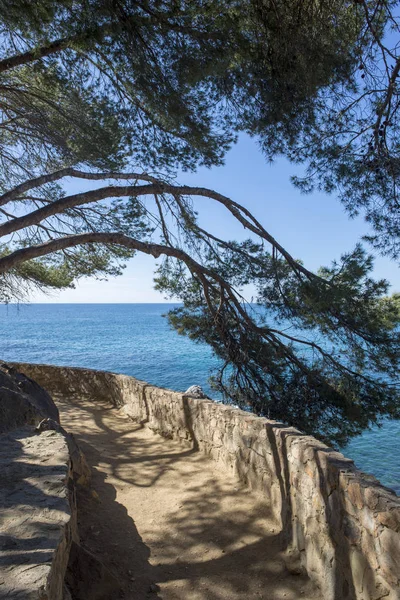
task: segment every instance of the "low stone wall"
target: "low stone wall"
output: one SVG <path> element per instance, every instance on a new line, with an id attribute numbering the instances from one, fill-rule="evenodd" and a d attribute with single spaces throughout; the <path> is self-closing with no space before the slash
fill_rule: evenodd
<path id="1" fill-rule="evenodd" d="M 82 476 L 83 458 L 73 439 L 60 428 L 58 410 L 49 394 L 35 382 L 3 363 L 0 368 L 0 596 L 14 600 L 61 600 L 69 597 L 64 581 L 72 540 L 78 540 L 76 499 L 74 485 L 75 476 Z"/>
<path id="2" fill-rule="evenodd" d="M 72 540 L 78 541 L 76 501 L 72 483 L 73 473 L 67 438 L 62 432 L 52 430 L 37 432 L 30 425 L 0 435 L 0 517 L 1 529 L 0 552 L 0 597 L 15 600 L 61 600 L 69 597 L 64 582 Z"/>
<path id="3" fill-rule="evenodd" d="M 77 521 L 77 488 L 84 489 L 90 483 L 90 471 L 85 459 L 73 436 L 65 431 L 59 424 L 59 412 L 50 395 L 34 381 L 6 364 L 0 364 L 0 597 L 12 600 L 70 600 L 71 596 L 65 580 L 71 564 L 71 549 L 80 548 Z M 83 600 L 90 600 L 86 593 Z"/>
<path id="4" fill-rule="evenodd" d="M 17 364 L 19 369 L 42 385 L 52 394 L 75 394 L 95 400 L 104 399 L 123 409 L 128 416 L 165 436 L 177 438 L 206 454 L 232 472 L 241 480 L 268 497 L 271 513 L 283 531 L 292 556 L 297 557 L 312 579 L 320 586 L 325 600 L 400 600 L 400 499 L 391 491 L 381 486 L 377 480 L 358 471 L 352 461 L 313 438 L 302 434 L 294 428 L 207 400 L 199 400 L 168 390 L 155 387 L 128 376 L 92 370 L 28 364 Z"/>

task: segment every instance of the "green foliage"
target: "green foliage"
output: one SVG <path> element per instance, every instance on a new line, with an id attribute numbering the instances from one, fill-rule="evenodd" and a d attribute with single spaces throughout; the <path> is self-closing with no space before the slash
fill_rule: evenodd
<path id="1" fill-rule="evenodd" d="M 291 161 L 307 164 L 306 177 L 293 179 L 304 192 L 318 187 L 329 192 L 338 192 L 350 216 L 362 211 L 374 230 L 367 238 L 381 253 L 399 257 L 398 187 L 399 169 L 399 91 L 400 57 L 398 53 L 398 0 L 364 0 L 357 2 L 342 0 L 237 0 L 233 2 L 163 2 L 148 0 L 140 2 L 102 0 L 15 2 L 7 0 L 0 5 L 3 44 L 0 62 L 18 58 L 18 53 L 31 53 L 24 63 L 4 68 L 0 89 L 4 122 L 0 132 L 0 156 L 9 184 L 23 174 L 49 170 L 61 165 L 81 163 L 101 168 L 120 168 L 133 160 L 144 168 L 169 169 L 193 169 L 198 165 L 219 164 L 240 130 L 257 137 L 268 160 L 284 153 Z"/>
<path id="2" fill-rule="evenodd" d="M 5 303 L 28 300 L 32 289 L 42 289 L 47 291 L 61 289 L 72 287 L 75 276 L 66 263 L 56 264 L 53 258 L 40 261 L 28 261 L 20 264 L 14 269 L 0 275 L 0 302 Z M 4 257 L 10 253 L 10 249 L 4 246 L 0 253 L 0 257 Z"/>
<path id="3" fill-rule="evenodd" d="M 83 91 L 76 93 L 76 83 L 62 76 L 54 64 L 45 70 L 26 67 L 2 76 L 0 90 L 3 122 L 0 128 L 0 159 L 3 166 L 1 180 L 3 189 L 7 189 L 23 175 L 25 179 L 27 173 L 44 172 L 65 164 L 83 163 L 101 168 L 115 168 L 121 165 L 124 154 L 121 147 L 122 132 L 117 115 L 104 99 L 95 97 Z"/>
<path id="4" fill-rule="evenodd" d="M 258 120 L 249 123 L 249 130 L 259 133 L 261 146 L 268 158 L 283 152 L 291 161 L 306 165 L 304 176 L 293 176 L 293 181 L 303 192 L 307 193 L 317 189 L 338 195 L 350 217 L 363 214 L 371 228 L 371 233 L 364 237 L 379 252 L 396 260 L 400 259 L 399 182 L 400 147 L 399 143 L 400 105 L 399 2 L 383 0 L 363 0 L 356 3 L 348 3 L 348 13 L 359 27 L 356 42 L 343 39 L 347 70 L 342 79 L 338 78 L 327 85 L 322 85 L 311 99 L 306 100 L 306 110 L 299 111 L 294 107 L 294 121 L 302 119 L 294 136 L 291 127 L 279 127 L 266 123 L 260 129 Z"/>
<path id="5" fill-rule="evenodd" d="M 346 81 L 354 61 L 354 46 L 363 23 L 359 9 L 341 0 L 318 2 L 307 0 L 276 1 L 244 0 L 233 2 L 131 2 L 127 0 L 83 0 L 79 2 L 40 0 L 34 3 L 2 3 L 0 8 L 3 42 L 2 60 L 18 56 L 18 51 L 33 53 L 26 65 L 6 69 L 3 75 L 13 88 L 12 98 L 7 96 L 9 119 L 18 115 L 22 102 L 24 123 L 11 131 L 16 146 L 23 126 L 29 131 L 38 127 L 41 134 L 35 142 L 55 149 L 68 164 L 81 161 L 100 167 L 100 161 L 123 161 L 130 155 L 143 166 L 194 168 L 198 164 L 220 164 L 227 149 L 235 138 L 235 131 L 244 130 L 262 136 L 271 154 L 281 151 L 283 138 L 293 140 L 313 118 L 314 103 L 319 89 Z M 46 48 L 60 39 L 60 47 L 46 55 Z M 24 105 L 34 99 L 32 114 Z M 49 139 L 41 138 L 47 123 Z M 49 108 L 44 99 L 52 100 L 53 109 Z M 57 124 L 54 112 L 60 104 Z M 77 139 L 70 139 L 73 126 Z M 82 153 L 84 142 L 88 147 L 87 154 Z M 93 141 L 88 135 L 94 126 Z"/>
<path id="6" fill-rule="evenodd" d="M 129 158 L 146 167 L 176 167 L 193 168 L 197 163 L 218 164 L 234 136 L 229 130 L 228 119 L 215 110 L 216 96 L 193 80 L 193 73 L 182 67 L 182 56 L 197 57 L 196 63 L 198 71 L 204 58 L 199 53 L 199 43 L 210 63 L 222 60 L 222 38 L 208 40 L 209 30 L 213 27 L 210 19 L 204 32 L 188 25 L 191 11 L 184 16 L 185 24 L 180 28 L 178 6 L 145 7 L 130 2 L 88 1 L 77 3 L 43 1 L 32 3 L 2 3 L 0 10 L 3 44 L 0 58 L 4 60 L 30 50 L 32 55 L 27 63 L 4 71 L 0 91 L 5 125 L 0 131 L 0 155 L 8 175 L 8 186 L 22 173 L 45 172 L 65 165 L 81 163 L 99 168 L 120 169 Z M 58 40 L 68 40 L 58 50 L 39 60 L 41 49 Z"/>
<path id="7" fill-rule="evenodd" d="M 36 261 L 25 262 L 8 272 L 0 284 L 0 300 L 12 301 L 13 296 L 17 299 L 29 296 L 29 292 L 36 288 L 44 291 L 74 286 L 73 282 L 82 277 L 95 277 L 99 279 L 120 275 L 126 261 L 134 256 L 134 251 L 113 244 L 105 245 L 92 244 L 53 253 Z M 5 256 L 16 250 L 42 244 L 52 238 L 62 235 L 81 234 L 90 231 L 105 232 L 116 231 L 133 236 L 139 240 L 151 234 L 154 229 L 144 206 L 135 198 L 129 198 L 125 201 L 119 199 L 105 204 L 97 203 L 95 208 L 83 206 L 75 209 L 65 210 L 61 216 L 49 220 L 40 227 L 25 231 L 20 241 L 9 242 L 0 254 L 0 258 Z M 50 201 L 60 200 L 64 195 L 62 188 L 56 184 L 49 184 L 37 193 L 36 206 L 42 201 L 45 206 Z M 25 210 L 29 210 L 33 202 L 24 201 Z M 20 292 L 17 283 L 20 278 Z M 15 203 L 20 206 L 21 199 Z"/>

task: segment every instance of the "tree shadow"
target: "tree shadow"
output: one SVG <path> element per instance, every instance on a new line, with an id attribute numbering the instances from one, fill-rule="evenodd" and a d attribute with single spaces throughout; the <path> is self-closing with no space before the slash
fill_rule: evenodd
<path id="1" fill-rule="evenodd" d="M 293 538 L 293 510 L 290 489 L 290 475 L 288 459 L 288 442 L 290 438 L 301 436 L 301 434 L 295 431 L 287 431 L 287 426 L 282 424 L 276 423 L 273 427 L 267 426 L 267 437 L 272 453 L 275 471 L 279 485 L 281 500 L 280 516 L 281 520 L 282 536 L 285 546 L 289 545 Z M 278 439 L 280 440 L 281 448 L 278 447 Z"/>
<path id="2" fill-rule="evenodd" d="M 149 561 L 150 549 L 144 542 L 138 531 L 134 521 L 123 504 L 117 501 L 115 486 L 107 482 L 108 474 L 97 468 L 92 470 L 92 483 L 93 487 L 91 495 L 81 489 L 77 495 L 78 507 L 78 527 L 81 539 L 81 545 L 103 564 L 115 577 L 118 582 L 114 590 L 109 591 L 106 596 L 101 596 L 102 600 L 113 600 L 117 598 L 135 599 L 156 598 L 161 598 L 157 592 L 157 573 Z M 91 463 L 92 452 L 87 458 Z M 89 451 L 86 445 L 85 452 Z"/>
<path id="3" fill-rule="evenodd" d="M 181 504 L 176 510 L 169 513 L 170 532 L 164 539 L 164 546 L 161 557 L 169 572 L 163 581 L 167 584 L 168 598 L 187 598 L 201 589 L 205 598 L 212 600 L 264 598 L 270 600 L 281 598 L 291 599 L 312 596 L 313 591 L 307 578 L 301 575 L 292 575 L 285 569 L 284 538 L 279 531 L 274 530 L 268 517 L 269 508 L 261 496 L 255 501 L 253 492 L 238 484 L 234 489 L 230 480 L 223 484 L 220 478 L 189 487 Z"/>
<path id="4" fill-rule="evenodd" d="M 167 450 L 165 438 L 155 433 L 150 439 L 138 435 L 144 428 L 143 423 L 137 423 L 128 419 L 124 413 L 119 411 L 109 403 L 86 401 L 72 397 L 57 400 L 62 412 L 63 420 L 68 422 L 68 430 L 73 432 L 85 454 L 90 451 L 92 466 L 101 465 L 105 458 L 115 480 L 139 487 L 151 487 L 175 464 L 179 461 L 183 461 L 196 452 L 197 442 L 189 442 L 186 449 L 182 449 L 181 445 L 175 444 L 171 452 Z M 94 422 L 95 427 L 88 428 L 85 421 L 85 417 Z M 142 463 L 140 469 L 132 469 L 132 463 Z M 111 427 L 109 423 L 110 417 L 114 423 Z M 85 416 L 82 420 L 82 412 Z"/>

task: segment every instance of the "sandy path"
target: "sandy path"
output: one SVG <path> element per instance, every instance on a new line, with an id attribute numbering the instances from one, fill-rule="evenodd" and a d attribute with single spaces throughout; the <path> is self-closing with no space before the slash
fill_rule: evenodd
<path id="1" fill-rule="evenodd" d="M 120 412 L 106 404 L 64 400 L 58 402 L 64 427 L 76 435 L 93 471 L 93 486 L 99 498 L 87 500 L 81 504 L 79 519 L 83 545 L 100 558 L 120 580 L 122 588 L 121 596 L 128 600 L 160 599 L 167 600 L 270 600 L 319 599 L 319 595 L 306 577 L 288 574 L 281 559 L 279 534 L 268 521 L 268 507 L 260 496 L 250 492 L 200 453 L 183 447 L 177 442 L 165 439 L 130 421 Z"/>

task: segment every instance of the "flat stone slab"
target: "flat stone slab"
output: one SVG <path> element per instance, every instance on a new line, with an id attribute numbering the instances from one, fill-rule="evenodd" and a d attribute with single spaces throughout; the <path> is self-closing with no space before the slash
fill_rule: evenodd
<path id="1" fill-rule="evenodd" d="M 0 435 L 0 598 L 28 600 L 57 600 L 62 598 L 64 576 L 68 561 L 69 550 L 73 533 L 73 521 L 68 490 L 69 466 L 69 455 L 67 441 L 63 434 L 55 431 L 44 431 L 39 434 L 30 426 Z"/>

